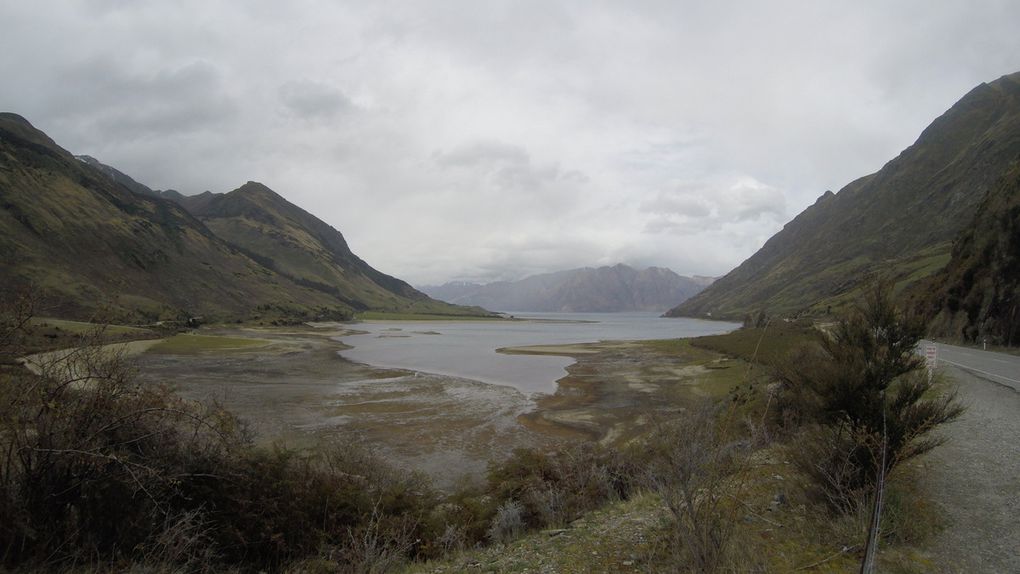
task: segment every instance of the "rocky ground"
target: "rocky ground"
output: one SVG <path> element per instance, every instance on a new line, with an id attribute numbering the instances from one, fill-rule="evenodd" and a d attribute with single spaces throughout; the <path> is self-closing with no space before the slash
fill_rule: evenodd
<path id="1" fill-rule="evenodd" d="M 961 369 L 950 367 L 946 371 L 957 383 L 959 397 L 968 410 L 946 429 L 947 443 L 932 452 L 925 461 L 929 486 L 933 497 L 946 515 L 948 526 L 932 541 L 931 548 L 940 572 L 958 574 L 1020 572 L 1020 430 L 1020 392 Z"/>

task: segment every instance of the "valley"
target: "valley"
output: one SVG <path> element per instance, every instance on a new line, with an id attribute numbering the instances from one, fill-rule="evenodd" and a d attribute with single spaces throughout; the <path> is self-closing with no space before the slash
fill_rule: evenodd
<path id="1" fill-rule="evenodd" d="M 387 99 L 373 79 L 334 85 L 279 77 L 244 94 L 260 121 L 229 128 L 233 115 L 184 122 L 173 106 L 137 107 L 145 137 L 128 138 L 101 113 L 46 114 L 28 105 L 62 139 L 98 155 L 76 155 L 24 116 L 0 111 L 0 572 L 1010 572 L 1016 564 L 1016 358 L 973 349 L 1015 350 L 1020 341 L 1020 71 L 954 93 L 958 99 L 874 170 L 876 127 L 844 125 L 842 107 L 822 114 L 830 131 L 854 141 L 810 149 L 790 113 L 660 115 L 654 111 L 678 95 L 659 90 L 670 73 L 646 86 L 664 101 L 642 108 L 647 118 L 584 98 L 586 114 L 569 118 L 574 90 L 587 93 L 589 80 L 563 73 L 534 100 L 542 105 L 471 106 L 471 99 L 445 91 L 458 62 L 430 49 L 400 69 L 434 70 L 443 81 Z M 199 64 L 106 91 L 154 95 L 177 82 L 222 88 L 223 101 L 240 105 L 239 78 Z M 385 37 L 385 52 L 419 41 L 409 29 L 382 22 L 354 38 Z M 354 69 L 379 50 L 340 46 L 326 68 Z M 476 115 L 402 115 L 450 99 Z M 707 101 L 733 91 L 731 83 L 683 86 Z M 483 84 L 526 85 L 532 65 Z M 643 58 L 602 58 L 609 78 Z M 787 92 L 739 95 L 747 105 L 793 97 Z M 497 137 L 484 131 L 485 115 L 504 118 Z M 187 192 L 150 187 L 151 181 L 187 182 Z M 939 340 L 939 360 L 919 352 Z"/>

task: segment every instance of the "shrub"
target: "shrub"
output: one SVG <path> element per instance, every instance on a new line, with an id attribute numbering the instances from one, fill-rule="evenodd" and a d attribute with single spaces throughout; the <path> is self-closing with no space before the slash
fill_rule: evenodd
<path id="1" fill-rule="evenodd" d="M 670 513 L 671 536 L 670 545 L 676 563 L 702 573 L 714 572 L 726 565 L 731 556 L 731 540 L 737 524 L 737 517 L 733 505 L 726 502 L 725 495 L 735 495 L 730 479 L 742 466 L 748 444 L 744 441 L 728 441 L 718 427 L 723 424 L 717 416 L 717 408 L 708 402 L 660 426 L 650 447 L 650 460 L 644 477 L 646 485 L 661 497 Z"/>
<path id="2" fill-rule="evenodd" d="M 102 565 L 123 561 L 184 569 L 213 568 L 224 565 L 278 569 L 290 561 L 321 555 L 345 571 L 382 571 L 419 554 L 432 533 L 424 520 L 438 498 L 420 475 L 396 472 L 354 444 L 337 443 L 313 453 L 277 448 L 255 448 L 244 423 L 217 406 L 186 401 L 161 386 L 137 386 L 121 357 L 101 347 L 97 336 L 41 365 L 42 373 L 37 376 L 20 367 L 0 368 L 0 516 L 0 567 L 33 565 L 47 569 L 68 563 Z"/>
<path id="3" fill-rule="evenodd" d="M 516 449 L 509 459 L 490 468 L 488 479 L 489 491 L 495 500 L 515 500 L 522 504 L 522 516 L 526 525 L 533 528 L 561 525 L 576 518 L 581 514 L 611 501 L 627 497 L 634 487 L 636 472 L 633 462 L 619 452 L 590 443 L 577 443 L 555 453 L 548 454 L 528 449 Z"/>
<path id="4" fill-rule="evenodd" d="M 835 509 L 847 511 L 847 501 L 861 498 L 850 493 L 871 488 L 877 476 L 882 445 L 887 449 L 886 472 L 906 460 L 930 450 L 942 442 L 931 432 L 939 426 L 958 417 L 963 411 L 952 393 L 932 398 L 933 381 L 921 372 L 924 363 L 914 351 L 923 330 L 923 324 L 915 318 L 902 314 L 893 304 L 887 288 L 876 285 L 848 317 L 841 320 L 829 334 L 819 334 L 817 344 L 807 347 L 778 367 L 777 376 L 783 382 L 780 404 L 784 416 L 805 426 L 801 439 L 801 467 L 814 481 L 819 495 Z"/>
<path id="5" fill-rule="evenodd" d="M 487 532 L 487 536 L 492 542 L 499 543 L 508 543 L 518 538 L 523 531 L 525 526 L 522 516 L 523 512 L 523 508 L 521 504 L 514 500 L 508 500 L 499 506 Z"/>

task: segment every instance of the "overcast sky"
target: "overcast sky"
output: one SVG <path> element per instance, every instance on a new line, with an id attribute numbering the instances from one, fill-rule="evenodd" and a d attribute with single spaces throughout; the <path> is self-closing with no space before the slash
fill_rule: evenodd
<path id="1" fill-rule="evenodd" d="M 619 263 L 669 267 L 682 274 L 722 275 L 745 259 L 820 194 L 878 169 L 916 139 L 922 129 L 974 86 L 1020 69 L 1020 4 L 1014 0 L 874 1 L 427 1 L 201 0 L 162 2 L 137 0 L 47 1 L 0 0 L 0 110 L 20 113 L 73 153 L 92 155 L 153 188 L 226 192 L 250 180 L 260 181 L 343 232 L 354 251 L 377 268 L 418 285 L 456 279 L 490 281 L 567 268 Z"/>

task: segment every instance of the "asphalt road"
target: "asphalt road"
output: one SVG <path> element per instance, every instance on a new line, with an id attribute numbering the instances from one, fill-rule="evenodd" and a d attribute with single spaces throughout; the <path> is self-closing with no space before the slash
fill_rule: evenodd
<path id="1" fill-rule="evenodd" d="M 945 573 L 1020 573 L 1020 432 L 1020 357 L 938 344 L 939 370 L 955 382 L 959 400 L 968 408 L 959 419 L 947 425 L 942 433 L 948 440 L 929 454 L 924 462 L 933 498 L 942 509 L 947 520 L 947 528 L 938 535 L 932 546 L 937 571 Z"/>
<path id="2" fill-rule="evenodd" d="M 1011 388 L 1016 391 L 1020 391 L 1020 356 L 1016 356 L 968 348 L 936 343 L 938 360 L 941 366 L 949 365 L 963 369 L 988 380 Z M 932 341 L 923 341 L 921 347 L 922 354 L 925 345 L 930 345 Z"/>

